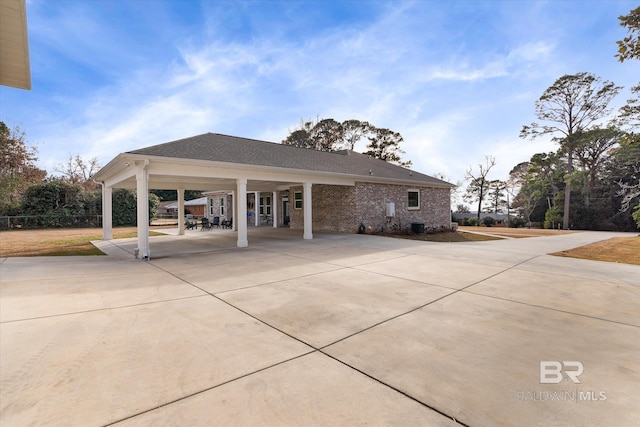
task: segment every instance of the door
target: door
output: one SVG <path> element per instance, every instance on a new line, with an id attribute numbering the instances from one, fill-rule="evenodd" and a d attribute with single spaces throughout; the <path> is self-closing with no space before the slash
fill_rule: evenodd
<path id="1" fill-rule="evenodd" d="M 284 226 L 288 226 L 290 221 L 289 212 L 289 201 L 287 200 L 283 200 L 282 207 L 282 212 L 283 224 Z"/>

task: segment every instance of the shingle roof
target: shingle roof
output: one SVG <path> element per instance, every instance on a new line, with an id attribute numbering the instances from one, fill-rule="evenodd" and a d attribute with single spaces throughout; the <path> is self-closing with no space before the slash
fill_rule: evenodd
<path id="1" fill-rule="evenodd" d="M 199 135 L 128 152 L 132 154 L 187 159 L 212 161 L 322 172 L 370 177 L 386 178 L 439 185 L 451 185 L 444 181 L 352 151 L 346 150 L 335 152 L 326 152 L 257 140 L 212 133 Z"/>

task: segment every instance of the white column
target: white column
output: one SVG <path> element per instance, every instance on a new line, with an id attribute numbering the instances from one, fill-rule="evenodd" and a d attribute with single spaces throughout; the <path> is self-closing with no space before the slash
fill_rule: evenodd
<path id="1" fill-rule="evenodd" d="M 272 201 L 271 208 L 272 218 L 273 228 L 277 228 L 278 221 L 277 210 L 278 203 L 277 198 L 277 192 L 273 192 L 272 195 Z"/>
<path id="2" fill-rule="evenodd" d="M 237 231 L 238 216 L 237 207 L 236 196 L 236 192 L 232 190 L 231 194 L 232 198 L 231 215 L 233 219 L 232 225 L 232 229 L 233 231 Z"/>
<path id="3" fill-rule="evenodd" d="M 102 183 L 102 220 L 103 236 L 103 240 L 110 240 L 113 238 L 112 229 L 112 187 L 109 187 Z"/>
<path id="4" fill-rule="evenodd" d="M 257 228 L 260 224 L 259 205 L 259 198 L 260 192 L 254 192 L 254 224 Z"/>
<path id="5" fill-rule="evenodd" d="M 177 189 L 178 213 L 178 221 L 179 235 L 185 235 L 185 226 L 184 203 L 184 189 Z"/>
<path id="6" fill-rule="evenodd" d="M 248 247 L 247 228 L 247 190 L 246 192 L 247 183 L 247 179 L 237 179 L 237 216 L 234 220 L 234 224 L 237 224 L 238 233 L 237 240 L 237 247 Z"/>
<path id="7" fill-rule="evenodd" d="M 303 204 L 304 226 L 304 230 L 303 239 L 313 239 L 312 226 L 312 183 L 308 182 L 305 182 L 303 187 Z"/>
<path id="8" fill-rule="evenodd" d="M 148 172 L 147 168 L 148 164 L 148 159 L 137 163 L 136 181 L 137 185 L 137 225 L 139 258 L 144 259 L 150 259 L 149 240 L 149 230 L 148 187 Z"/>

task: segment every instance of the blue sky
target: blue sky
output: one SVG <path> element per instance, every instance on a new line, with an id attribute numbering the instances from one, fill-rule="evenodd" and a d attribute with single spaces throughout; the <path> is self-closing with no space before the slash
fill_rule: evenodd
<path id="1" fill-rule="evenodd" d="M 614 58 L 616 43 L 625 33 L 617 18 L 638 6 L 634 1 L 280 1 L 27 0 L 32 80 L 32 91 L 0 87 L 0 119 L 10 126 L 19 125 L 27 132 L 28 141 L 38 146 L 41 166 L 51 172 L 71 154 L 98 159 L 103 166 L 118 153 L 207 132 L 214 132 L 279 142 L 304 118 L 360 119 L 402 133 L 406 159 L 413 161 L 413 169 L 428 174 L 443 173 L 454 182 L 463 178 L 466 169 L 483 161 L 485 155 L 494 155 L 497 163 L 489 177 L 504 180 L 512 167 L 537 152 L 556 150 L 550 141 L 525 141 L 517 137 L 522 126 L 534 121 L 534 102 L 559 76 L 586 71 L 626 87 L 611 106 L 620 107 L 629 96 L 628 88 L 640 82 L 640 61 L 620 63 Z"/>

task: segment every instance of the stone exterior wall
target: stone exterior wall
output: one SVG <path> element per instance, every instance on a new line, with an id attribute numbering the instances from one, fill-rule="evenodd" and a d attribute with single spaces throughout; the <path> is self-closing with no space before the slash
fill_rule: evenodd
<path id="1" fill-rule="evenodd" d="M 225 219 L 230 219 L 233 217 L 232 206 L 232 194 L 220 194 L 207 195 L 207 201 L 206 216 L 210 218 L 210 219 L 216 216 L 221 216 L 221 221 Z M 225 212 L 224 216 L 220 214 L 220 201 L 223 197 L 225 200 L 224 202 Z M 211 207 L 213 207 L 213 216 L 211 213 Z"/>
<path id="2" fill-rule="evenodd" d="M 409 229 L 412 223 L 425 223 L 425 230 L 435 230 L 443 228 L 450 228 L 450 198 L 449 189 L 401 185 L 376 184 L 372 183 L 356 183 L 356 203 L 359 220 L 365 226 L 367 231 L 400 231 Z M 415 209 L 408 209 L 408 190 L 418 190 L 420 195 L 419 200 L 419 207 Z M 386 216 L 386 205 L 392 201 L 395 205 L 395 216 L 390 218 Z"/>
<path id="3" fill-rule="evenodd" d="M 291 229 L 303 230 L 304 222 L 303 213 L 303 209 L 295 209 L 295 192 L 303 192 L 303 186 L 293 186 L 289 188 L 288 198 L 290 206 L 290 221 L 289 225 Z"/>
<path id="4" fill-rule="evenodd" d="M 450 198 L 449 189 L 414 186 L 366 183 L 359 182 L 354 186 L 316 185 L 312 186 L 313 232 L 338 232 L 355 233 L 362 222 L 368 232 L 391 231 L 408 230 L 413 222 L 424 223 L 426 231 L 450 227 Z M 303 230 L 303 209 L 294 209 L 294 192 L 303 190 L 302 186 L 290 187 L 289 198 L 291 205 L 291 228 Z M 418 209 L 408 209 L 408 190 L 418 190 L 420 194 L 420 205 Z M 388 201 L 395 203 L 395 216 L 390 218 L 385 215 Z"/>

